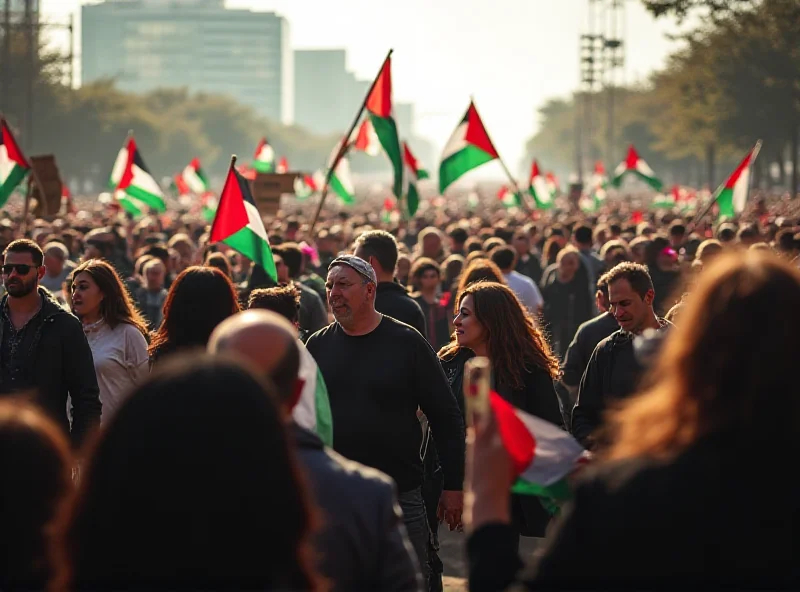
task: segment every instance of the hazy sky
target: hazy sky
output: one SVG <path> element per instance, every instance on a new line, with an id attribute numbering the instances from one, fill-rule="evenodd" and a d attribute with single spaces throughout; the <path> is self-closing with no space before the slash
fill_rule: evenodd
<path id="1" fill-rule="evenodd" d="M 349 68 L 362 78 L 373 78 L 388 48 L 394 47 L 393 68 L 395 99 L 416 103 L 416 131 L 430 139 L 440 150 L 453 130 L 473 96 L 497 149 L 512 169 L 516 169 L 526 141 L 538 127 L 536 108 L 552 96 L 568 96 L 579 83 L 579 34 L 585 31 L 588 0 L 228 0 L 228 6 L 276 12 L 288 18 L 293 48 L 347 48 Z M 677 46 L 664 35 L 675 27 L 671 20 L 654 21 L 637 0 L 627 0 L 625 25 L 626 57 L 624 81 L 641 80 L 664 63 L 665 56 Z M 79 11 L 80 0 L 40 0 L 44 12 L 60 16 Z"/>

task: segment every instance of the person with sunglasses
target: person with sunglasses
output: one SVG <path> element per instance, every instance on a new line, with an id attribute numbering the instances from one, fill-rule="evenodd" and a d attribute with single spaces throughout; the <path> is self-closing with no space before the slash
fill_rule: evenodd
<path id="1" fill-rule="evenodd" d="M 77 448 L 100 420 L 101 406 L 92 354 L 80 321 L 61 306 L 39 283 L 46 272 L 41 248 L 31 240 L 22 239 L 11 242 L 3 254 L 2 277 L 7 293 L 0 301 L 0 396 L 27 394 L 62 427 L 66 433 L 71 433 L 73 445 Z M 67 415 L 67 395 L 71 398 L 72 424 Z"/>

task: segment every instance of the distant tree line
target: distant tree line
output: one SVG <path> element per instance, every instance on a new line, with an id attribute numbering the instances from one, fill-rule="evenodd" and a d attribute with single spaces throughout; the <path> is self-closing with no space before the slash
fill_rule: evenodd
<path id="1" fill-rule="evenodd" d="M 702 16 L 700 27 L 685 34 L 685 46 L 669 58 L 666 68 L 651 76 L 647 83 L 615 90 L 616 122 L 614 133 L 617 156 L 607 167 L 612 168 L 623 158 L 627 144 L 634 143 L 658 174 L 675 182 L 700 184 L 723 181 L 729 170 L 760 137 L 765 143 L 755 169 L 756 181 L 768 182 L 768 169 L 777 164 L 780 185 L 798 190 L 798 156 L 800 140 L 800 2 L 794 0 L 642 0 L 655 16 L 674 15 L 681 19 L 694 11 Z M 553 160 L 547 166 L 574 170 L 575 146 L 576 103 L 573 99 L 552 99 L 540 109 L 541 129 L 527 144 L 528 153 Z M 593 154 L 606 155 L 607 121 L 601 106 L 589 139 Z M 607 98 L 607 90 L 596 94 L 594 103 L 603 106 Z M 791 174 L 787 173 L 785 162 L 792 162 Z"/>

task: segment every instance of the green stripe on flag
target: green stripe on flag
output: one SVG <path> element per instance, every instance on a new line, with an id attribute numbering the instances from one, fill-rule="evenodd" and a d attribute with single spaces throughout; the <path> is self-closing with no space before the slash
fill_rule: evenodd
<path id="1" fill-rule="evenodd" d="M 415 183 L 409 183 L 406 199 L 406 206 L 409 217 L 413 217 L 418 209 L 420 200 L 418 192 Z"/>
<path id="2" fill-rule="evenodd" d="M 166 204 L 163 198 L 148 192 L 138 187 L 131 185 L 124 189 L 127 195 L 160 212 L 167 212 Z"/>
<path id="3" fill-rule="evenodd" d="M 719 209 L 719 216 L 725 216 L 731 218 L 735 216 L 735 210 L 733 201 L 734 193 L 733 188 L 724 188 L 720 193 L 717 202 Z"/>
<path id="4" fill-rule="evenodd" d="M 141 216 L 143 211 L 139 208 L 133 200 L 126 196 L 118 198 L 118 202 L 123 209 L 127 212 L 136 217 Z"/>
<path id="5" fill-rule="evenodd" d="M 370 119 L 381 145 L 392 163 L 394 174 L 394 181 L 393 190 L 396 197 L 401 198 L 402 192 L 403 160 L 400 145 L 399 137 L 396 124 L 392 117 L 384 118 L 370 114 Z"/>
<path id="6" fill-rule="evenodd" d="M 267 241 L 256 233 L 250 228 L 246 226 L 240 230 L 224 239 L 223 242 L 233 249 L 241 253 L 259 265 L 275 280 L 277 280 L 277 272 L 276 267 L 271 250 Z"/>
<path id="7" fill-rule="evenodd" d="M 335 173 L 331 175 L 330 182 L 330 187 L 339 197 L 345 204 L 351 205 L 355 202 L 354 198 L 344 186 L 338 178 Z"/>
<path id="8" fill-rule="evenodd" d="M 260 173 L 272 173 L 274 170 L 274 162 L 266 162 L 254 160 L 252 164 L 253 169 Z"/>
<path id="9" fill-rule="evenodd" d="M 318 367 L 317 369 L 315 396 L 316 424 L 316 433 L 327 447 L 333 447 L 333 422 L 332 415 L 327 388 L 323 377 Z"/>
<path id="10" fill-rule="evenodd" d="M 440 166 L 440 177 L 439 181 L 440 189 L 440 193 L 444 193 L 446 188 L 467 172 L 495 159 L 492 155 L 473 145 L 467 145 L 466 147 L 445 159 Z"/>
<path id="11" fill-rule="evenodd" d="M 216 213 L 216 209 L 205 206 L 203 206 L 202 211 L 202 215 L 205 220 L 209 223 L 213 223 Z"/>
<path id="12" fill-rule="evenodd" d="M 6 179 L 0 187 L 0 207 L 4 206 L 14 190 L 22 181 L 28 173 L 29 169 L 23 167 L 16 163 Z"/>

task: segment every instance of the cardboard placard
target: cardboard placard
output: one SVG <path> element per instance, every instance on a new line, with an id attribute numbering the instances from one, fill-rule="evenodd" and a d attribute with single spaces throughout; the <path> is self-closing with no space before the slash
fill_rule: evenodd
<path id="1" fill-rule="evenodd" d="M 298 173 L 275 174 L 261 173 L 257 173 L 251 184 L 253 197 L 260 214 L 263 216 L 275 216 L 280 208 L 280 199 L 283 194 L 290 194 L 294 192 L 294 181 Z"/>
<path id="2" fill-rule="evenodd" d="M 31 197 L 36 203 L 33 213 L 38 217 L 54 216 L 60 212 L 62 199 L 62 182 L 54 155 L 30 156 L 30 163 L 32 167 L 32 174 L 29 181 L 33 183 Z"/>

